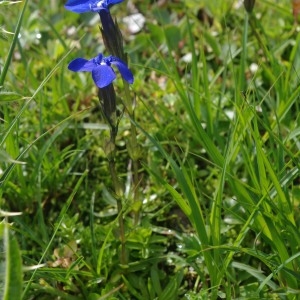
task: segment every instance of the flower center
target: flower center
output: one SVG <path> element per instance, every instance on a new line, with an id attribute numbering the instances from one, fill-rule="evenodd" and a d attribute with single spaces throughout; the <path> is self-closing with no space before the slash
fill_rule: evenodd
<path id="1" fill-rule="evenodd" d="M 105 59 L 104 61 L 103 56 L 104 55 L 100 54 L 98 56 L 93 59 L 94 64 L 98 65 L 105 64 Z"/>
<path id="2" fill-rule="evenodd" d="M 113 61 L 115 60 L 113 56 L 107 56 L 109 57 L 105 57 L 101 60 L 107 65 L 110 66 Z"/>
<path id="3" fill-rule="evenodd" d="M 104 1 L 102 1 L 104 0 L 100 1 L 95 5 L 98 7 L 102 7 L 104 5 Z"/>
<path id="4" fill-rule="evenodd" d="M 90 10 L 94 12 L 98 12 L 103 9 L 106 10 L 108 9 L 107 0 L 101 0 L 96 2 L 95 2 L 91 4 L 90 5 Z"/>

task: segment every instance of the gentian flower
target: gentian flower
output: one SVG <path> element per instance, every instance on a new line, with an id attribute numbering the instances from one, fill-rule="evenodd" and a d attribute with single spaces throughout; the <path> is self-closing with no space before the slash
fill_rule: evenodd
<path id="1" fill-rule="evenodd" d="M 117 24 L 113 20 L 110 13 L 109 9 L 112 5 L 120 3 L 125 0 L 68 0 L 66 4 L 65 3 L 65 8 L 73 12 L 80 13 L 91 12 L 95 12 L 99 14 L 102 25 L 101 31 L 105 45 L 107 49 L 111 54 L 120 58 L 126 60 L 123 49 L 123 40 L 122 35 Z"/>
<path id="2" fill-rule="evenodd" d="M 94 58 L 88 60 L 81 58 L 76 58 L 69 64 L 68 69 L 75 72 L 84 71 L 92 73 L 92 77 L 95 83 L 99 88 L 103 88 L 109 85 L 117 77 L 111 65 L 116 65 L 124 80 L 131 84 L 134 80 L 133 75 L 126 63 L 117 57 L 111 56 L 105 57 L 101 54 L 100 54 Z"/>
<path id="3" fill-rule="evenodd" d="M 98 13 L 102 10 L 109 11 L 109 9 L 112 5 L 120 3 L 124 1 L 124 0 L 96 0 L 70 0 L 65 4 L 65 8 L 73 12 L 79 13 L 92 12 L 98 12 Z"/>

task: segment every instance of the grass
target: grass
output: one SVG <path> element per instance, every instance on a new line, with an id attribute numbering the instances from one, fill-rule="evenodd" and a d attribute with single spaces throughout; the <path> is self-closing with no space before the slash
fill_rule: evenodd
<path id="1" fill-rule="evenodd" d="M 136 81 L 129 92 L 137 104 L 134 115 L 121 117 L 117 142 L 116 168 L 119 182 L 125 187 L 120 210 L 106 156 L 109 132 L 100 112 L 96 90 L 89 74 L 68 72 L 67 63 L 76 57 L 91 57 L 105 49 L 94 16 L 89 14 L 77 15 L 66 11 L 63 6 L 53 2 L 1 2 L 0 22 L 1 26 L 0 69 L 1 132 L 0 141 L 1 176 L 0 185 L 2 223 L 1 228 L 1 291 L 3 299 L 207 299 L 298 299 L 300 287 L 299 180 L 299 36 L 289 1 L 256 3 L 252 15 L 226 1 L 222 5 L 209 1 L 203 1 L 203 9 L 198 1 L 168 2 L 164 8 L 149 2 L 135 3 L 146 19 L 146 28 L 133 36 L 121 21 L 127 13 L 125 3 L 113 8 L 127 42 L 125 46 Z M 136 127 L 139 147 L 139 183 L 131 159 L 132 150 L 125 147 L 131 135 Z M 118 97 L 122 97 L 123 86 L 118 79 L 115 84 Z M 124 237 L 120 229 L 120 220 L 124 220 Z"/>

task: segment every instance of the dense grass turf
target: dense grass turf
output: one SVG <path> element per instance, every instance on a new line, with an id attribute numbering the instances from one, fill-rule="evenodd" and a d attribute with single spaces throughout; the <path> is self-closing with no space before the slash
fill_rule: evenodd
<path id="1" fill-rule="evenodd" d="M 298 299 L 300 290 L 299 151 L 300 36 L 290 1 L 256 1 L 253 12 L 249 15 L 240 1 L 132 1 L 129 7 L 127 1 L 112 8 L 113 15 L 117 18 L 125 40 L 125 47 L 135 80 L 129 92 L 135 104 L 134 111 L 124 110 L 124 85 L 119 78 L 115 83 L 118 100 L 118 133 L 116 137 L 115 168 L 117 176 L 113 179 L 109 127 L 102 115 L 96 88 L 90 74 L 69 72 L 67 65 L 75 57 L 91 58 L 105 49 L 99 29 L 99 18 L 93 14 L 75 14 L 65 10 L 63 1 L 0 1 L 0 71 L 1 131 L 0 140 L 1 178 L 0 182 L 1 224 L 1 291 L 3 299 L 160 299 Z M 138 33 L 132 34 L 123 19 L 137 10 L 146 17 L 146 23 Z"/>

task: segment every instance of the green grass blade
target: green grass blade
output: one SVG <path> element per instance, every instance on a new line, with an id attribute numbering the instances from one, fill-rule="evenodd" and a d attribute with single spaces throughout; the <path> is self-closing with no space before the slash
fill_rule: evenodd
<path id="1" fill-rule="evenodd" d="M 158 300 L 171 300 L 178 299 L 178 292 L 181 282 L 183 278 L 183 270 L 181 270 L 173 277 L 175 278 L 171 278 L 170 281 L 160 295 L 159 294 Z"/>
<path id="2" fill-rule="evenodd" d="M 10 65 L 13 54 L 19 35 L 24 15 L 28 1 L 29 0 L 25 0 L 23 3 L 23 6 L 17 23 L 15 33 L 14 31 L 14 36 L 8 52 L 8 55 L 5 61 L 2 71 L 0 75 L 0 90 L 2 89 L 9 66 Z"/>
<path id="3" fill-rule="evenodd" d="M 69 55 L 71 53 L 72 49 L 70 49 L 60 60 L 55 66 L 44 79 L 39 86 L 35 91 L 31 97 L 26 101 L 15 117 L 10 123 L 8 128 L 7 129 L 0 142 L 0 147 L 3 147 L 3 145 L 7 138 L 11 133 L 18 120 L 19 120 L 21 116 L 34 98 L 36 97 L 38 93 L 42 91 L 42 89 L 45 85 L 55 73 L 61 65 Z"/>
<path id="4" fill-rule="evenodd" d="M 211 252 L 207 251 L 209 246 L 209 237 L 207 231 L 206 224 L 201 207 L 200 208 L 199 200 L 196 194 L 194 187 L 191 180 L 188 175 L 183 166 L 179 167 L 172 157 L 167 154 L 164 150 L 160 143 L 153 137 L 141 128 L 140 126 L 136 125 L 149 139 L 157 148 L 161 153 L 169 162 L 171 166 L 174 173 L 176 179 L 183 193 L 190 208 L 191 213 L 190 218 L 200 240 L 202 246 L 204 259 L 210 274 L 214 274 L 211 277 L 213 281 L 216 277 L 215 274 L 217 270 L 214 266 L 213 262 L 213 258 Z M 177 196 L 174 200 L 178 200 Z M 182 203 L 178 203 L 179 207 Z"/>
<path id="5" fill-rule="evenodd" d="M 285 265 L 291 262 L 300 256 L 300 252 L 297 253 L 288 259 L 276 268 L 275 272 L 272 273 L 263 280 L 260 285 L 258 289 L 258 292 L 260 292 L 263 288 L 266 285 L 270 285 L 271 279 L 274 275 L 274 274 L 282 269 L 286 271 L 287 272 L 289 272 L 289 269 L 287 269 L 286 270 Z M 298 272 L 292 272 L 288 275 L 294 276 L 293 277 L 299 281 L 300 280 L 300 276 Z"/>
<path id="6" fill-rule="evenodd" d="M 43 261 L 49 250 L 51 245 L 62 222 L 66 213 L 72 202 L 82 183 L 84 179 L 87 175 L 88 173 L 87 169 L 81 176 L 77 182 L 76 185 L 73 190 L 62 209 L 58 218 L 57 226 L 54 229 L 51 239 L 50 239 L 48 244 L 45 248 L 38 263 L 36 264 L 40 265 Z M 32 275 L 28 281 L 22 295 L 22 299 L 26 299 L 25 297 L 33 281 L 37 271 L 37 269 L 35 269 Z"/>
<path id="7" fill-rule="evenodd" d="M 23 278 L 22 270 L 22 266 L 21 255 L 17 241 L 15 237 L 10 233 L 9 226 L 5 221 L 0 224 L 4 240 L 5 265 L 4 290 L 3 294 L 1 299 L 6 300 L 13 300 L 11 299 L 17 300 L 21 299 L 22 291 L 22 276 Z"/>

